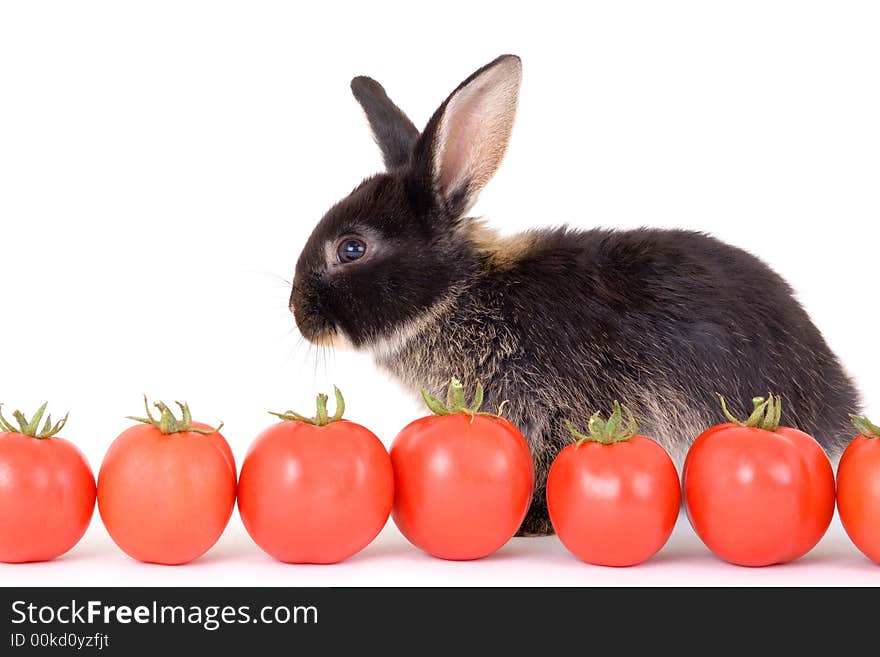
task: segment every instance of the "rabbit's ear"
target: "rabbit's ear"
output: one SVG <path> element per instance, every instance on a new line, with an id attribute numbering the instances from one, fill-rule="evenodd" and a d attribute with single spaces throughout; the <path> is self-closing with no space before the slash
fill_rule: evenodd
<path id="1" fill-rule="evenodd" d="M 474 73 L 457 88 L 431 118 L 416 148 L 414 167 L 421 180 L 430 182 L 442 201 L 453 215 L 460 216 L 472 206 L 482 188 L 486 185 L 500 165 L 511 135 L 517 105 L 522 73 L 520 58 L 514 55 L 503 55 Z"/>
<path id="2" fill-rule="evenodd" d="M 410 120 L 389 98 L 381 85 L 370 77 L 358 76 L 351 81 L 352 92 L 364 110 L 372 130 L 375 140 L 381 149 L 386 168 L 391 169 L 405 165 L 409 161 L 420 133 Z"/>

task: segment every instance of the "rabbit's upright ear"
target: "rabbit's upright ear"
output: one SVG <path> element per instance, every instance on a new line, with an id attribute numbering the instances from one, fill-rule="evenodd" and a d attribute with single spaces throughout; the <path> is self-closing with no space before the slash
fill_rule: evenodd
<path id="1" fill-rule="evenodd" d="M 414 147 L 419 136 L 419 132 L 410 120 L 390 99 L 381 85 L 370 77 L 358 76 L 351 81 L 351 90 L 365 112 L 375 139 L 382 152 L 384 162 L 388 170 L 407 164 L 410 160 Z"/>
<path id="2" fill-rule="evenodd" d="M 420 181 L 432 185 L 435 193 L 453 216 L 460 216 L 471 207 L 500 164 L 510 139 L 516 111 L 522 74 L 521 59 L 514 55 L 503 55 L 474 73 L 451 94 L 430 120 L 416 147 L 413 163 L 414 170 Z"/>

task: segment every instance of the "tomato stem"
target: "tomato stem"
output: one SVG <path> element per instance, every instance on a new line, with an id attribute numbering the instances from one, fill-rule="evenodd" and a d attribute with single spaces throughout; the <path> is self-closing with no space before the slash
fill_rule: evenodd
<path id="1" fill-rule="evenodd" d="M 0 410 L 0 430 L 22 434 L 37 439 L 43 439 L 51 437 L 61 431 L 66 424 L 69 413 L 56 423 L 52 424 L 51 414 L 47 415 L 41 429 L 40 423 L 45 413 L 48 402 L 43 403 L 30 420 L 19 410 L 13 411 L 13 417 L 19 423 L 17 428 L 4 418 Z"/>
<path id="2" fill-rule="evenodd" d="M 634 415 L 626 406 L 614 401 L 613 409 L 607 420 L 603 420 L 600 411 L 596 411 L 591 417 L 588 424 L 588 433 L 581 433 L 572 422 L 565 420 L 565 426 L 575 439 L 577 448 L 585 442 L 593 442 L 608 445 L 628 441 L 638 433 L 638 427 Z M 623 415 L 624 411 L 628 417 L 625 423 Z"/>
<path id="3" fill-rule="evenodd" d="M 721 395 L 716 393 L 719 398 L 723 412 L 728 421 L 741 427 L 758 428 L 773 432 L 779 427 L 782 408 L 780 396 L 768 393 L 767 397 L 756 397 L 752 398 L 753 410 L 747 420 L 743 421 L 736 418 L 728 409 L 725 398 Z"/>
<path id="4" fill-rule="evenodd" d="M 166 435 L 185 432 L 192 432 L 207 435 L 219 432 L 225 423 L 221 422 L 216 428 L 207 428 L 193 427 L 191 411 L 187 403 L 174 402 L 180 409 L 182 418 L 178 420 L 167 404 L 161 401 L 154 402 L 153 406 L 159 411 L 160 415 L 158 419 L 154 417 L 150 409 L 150 405 L 145 394 L 144 401 L 146 417 L 126 416 L 126 418 L 137 422 L 151 425 L 160 430 L 160 432 Z"/>
<path id="5" fill-rule="evenodd" d="M 509 401 L 505 400 L 500 405 L 497 413 L 492 413 L 480 411 L 484 398 L 484 389 L 480 382 L 476 383 L 473 397 L 470 403 L 466 402 L 463 383 L 453 376 L 448 386 L 446 403 L 429 394 L 426 390 L 421 389 L 421 395 L 427 407 L 435 414 L 439 416 L 454 414 L 465 414 L 471 416 L 482 415 L 500 417 L 504 407 Z"/>
<path id="6" fill-rule="evenodd" d="M 869 420 L 868 417 L 851 414 L 850 417 L 854 426 L 859 433 L 861 435 L 869 439 L 875 439 L 880 438 L 880 428 Z"/>
<path id="7" fill-rule="evenodd" d="M 316 426 L 323 426 L 341 420 L 345 411 L 345 404 L 343 396 L 338 387 L 334 386 L 334 390 L 336 405 L 336 410 L 332 417 L 328 415 L 327 403 L 329 399 L 328 395 L 321 393 L 317 394 L 316 405 L 316 414 L 312 419 L 290 410 L 281 413 L 277 412 L 269 411 L 269 413 L 286 421 L 295 421 L 302 422 Z"/>

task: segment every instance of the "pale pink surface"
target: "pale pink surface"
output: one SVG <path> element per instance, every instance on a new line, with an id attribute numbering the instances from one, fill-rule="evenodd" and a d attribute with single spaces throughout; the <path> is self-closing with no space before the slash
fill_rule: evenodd
<path id="1" fill-rule="evenodd" d="M 828 533 L 813 552 L 793 563 L 758 569 L 737 567 L 716 559 L 698 540 L 682 515 L 668 544 L 657 556 L 639 566 L 625 569 L 590 566 L 572 557 L 555 537 L 514 539 L 490 558 L 471 562 L 450 562 L 433 558 L 411 547 L 390 522 L 372 545 L 343 563 L 327 566 L 281 564 L 259 550 L 248 538 L 236 514 L 220 541 L 206 556 L 188 565 L 172 567 L 143 564 L 133 561 L 116 549 L 99 523 L 93 523 L 84 539 L 75 549 L 57 561 L 38 564 L 10 565 L 0 564 L 0 580 L 6 586 L 77 585 L 102 586 L 220 586 L 224 585 L 307 586 L 648 586 L 846 586 L 880 586 L 880 567 L 865 559 L 848 540 L 836 516 Z"/>

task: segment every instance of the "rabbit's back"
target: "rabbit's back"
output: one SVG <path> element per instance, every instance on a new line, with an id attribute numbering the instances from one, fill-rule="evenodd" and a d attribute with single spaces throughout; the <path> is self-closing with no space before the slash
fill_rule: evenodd
<path id="1" fill-rule="evenodd" d="M 786 421 L 815 436 L 833 455 L 849 437 L 848 413 L 858 410 L 857 393 L 838 361 L 783 279 L 755 256 L 706 235 L 682 230 L 578 231 L 559 229 L 531 234 L 531 242 L 516 259 L 486 275 L 481 293 L 497 299 L 519 347 L 509 364 L 516 369 L 537 373 L 552 385 L 563 412 L 581 417 L 592 408 L 607 408 L 615 398 L 627 403 L 644 420 L 642 425 L 681 457 L 689 442 L 705 427 L 722 420 L 715 391 L 726 394 L 744 413 L 752 396 L 772 391 L 783 395 Z"/>

